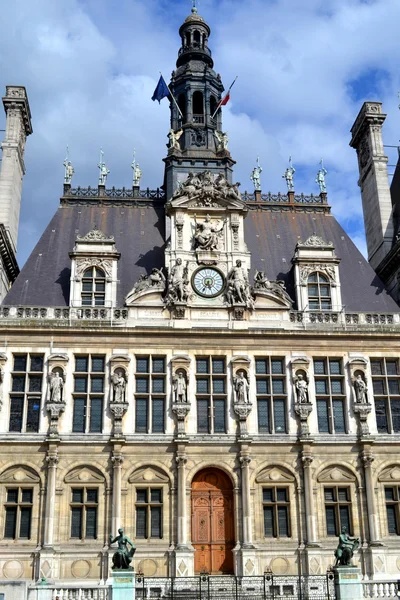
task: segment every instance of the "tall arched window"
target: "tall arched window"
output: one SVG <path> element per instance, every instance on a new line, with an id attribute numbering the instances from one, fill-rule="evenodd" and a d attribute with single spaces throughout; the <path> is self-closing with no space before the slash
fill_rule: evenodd
<path id="1" fill-rule="evenodd" d="M 204 102 L 203 93 L 199 91 L 195 91 L 193 95 L 193 123 L 204 123 Z"/>
<path id="2" fill-rule="evenodd" d="M 215 112 L 217 107 L 217 101 L 215 97 L 215 96 L 212 95 L 210 98 L 210 110 L 211 116 L 214 115 Z"/>
<path id="3" fill-rule="evenodd" d="M 186 122 L 186 98 L 185 94 L 180 94 L 178 98 L 178 105 L 183 115 L 183 121 Z"/>
<path id="4" fill-rule="evenodd" d="M 194 46 L 196 47 L 200 47 L 201 40 L 201 36 L 199 31 L 196 30 L 194 33 Z"/>
<path id="5" fill-rule="evenodd" d="M 89 268 L 84 272 L 82 280 L 82 289 L 81 298 L 83 306 L 105 306 L 105 290 L 106 280 L 104 271 L 94 266 Z"/>
<path id="6" fill-rule="evenodd" d="M 332 310 L 331 287 L 330 282 L 326 276 L 318 272 L 314 272 L 309 275 L 307 284 L 308 292 L 308 305 L 310 310 Z"/>

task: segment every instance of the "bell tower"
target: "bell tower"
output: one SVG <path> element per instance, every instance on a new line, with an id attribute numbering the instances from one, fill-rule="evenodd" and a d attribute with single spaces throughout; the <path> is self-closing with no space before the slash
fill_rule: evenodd
<path id="1" fill-rule="evenodd" d="M 218 105 L 221 100 L 224 89 L 220 75 L 213 70 L 214 62 L 208 45 L 211 29 L 193 6 L 191 13 L 179 29 L 181 44 L 176 65 L 176 69 L 173 73 L 169 87 L 174 98 L 171 102 L 171 125 L 168 154 L 165 160 L 165 183 L 167 199 L 171 198 L 181 182 L 185 181 L 189 172 L 200 173 L 207 170 L 216 175 L 222 172 L 228 182 L 232 182 L 232 168 L 235 163 L 231 157 L 228 147 L 228 138 L 222 127 L 222 112 Z"/>

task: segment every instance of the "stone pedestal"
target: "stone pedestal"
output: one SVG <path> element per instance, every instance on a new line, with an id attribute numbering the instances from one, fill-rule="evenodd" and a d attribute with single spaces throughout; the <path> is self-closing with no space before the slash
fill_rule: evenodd
<path id="1" fill-rule="evenodd" d="M 334 567 L 335 580 L 336 598 L 338 600 L 363 600 L 363 593 L 361 581 L 361 570 L 357 567 L 349 566 Z"/>
<path id="2" fill-rule="evenodd" d="M 133 569 L 126 570 L 117 570 L 112 572 L 112 600 L 135 600 L 135 573 Z"/>

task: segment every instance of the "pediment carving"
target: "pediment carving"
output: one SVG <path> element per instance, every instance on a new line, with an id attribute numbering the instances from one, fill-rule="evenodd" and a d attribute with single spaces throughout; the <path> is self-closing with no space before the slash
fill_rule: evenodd
<path id="1" fill-rule="evenodd" d="M 348 483 L 355 482 L 356 478 L 353 473 L 342 467 L 338 466 L 327 467 L 318 477 L 318 482 L 323 483 L 329 483 L 344 482 Z"/>
<path id="2" fill-rule="evenodd" d="M 53 353 L 48 357 L 48 361 L 49 363 L 54 362 L 61 363 L 65 363 L 69 361 L 69 358 L 67 354 L 61 353 Z"/>
<path id="3" fill-rule="evenodd" d="M 129 483 L 152 484 L 165 484 L 169 483 L 169 478 L 162 470 L 157 467 L 151 467 L 150 466 L 146 467 L 140 468 L 131 475 L 128 479 Z"/>
<path id="4" fill-rule="evenodd" d="M 378 479 L 379 482 L 389 482 L 400 481 L 400 465 L 391 465 L 383 470 Z"/>
<path id="5" fill-rule="evenodd" d="M 103 475 L 99 472 L 91 468 L 87 467 L 77 467 L 68 473 L 65 478 L 65 482 L 69 484 L 73 483 L 86 484 L 97 484 L 104 483 L 105 479 Z"/>
<path id="6" fill-rule="evenodd" d="M 149 296 L 153 295 L 153 300 L 161 300 L 161 294 L 165 293 L 166 285 L 166 279 L 161 269 L 153 268 L 149 275 L 142 274 L 126 297 L 125 302 L 127 306 L 131 305 L 136 302 L 146 297 L 146 301 L 150 300 Z"/>
<path id="7" fill-rule="evenodd" d="M 35 484 L 40 482 L 40 478 L 34 470 L 29 467 L 21 465 L 17 465 L 8 469 L 0 475 L 0 483 L 8 483 Z"/>
<path id="8" fill-rule="evenodd" d="M 295 481 L 295 477 L 288 470 L 282 467 L 271 466 L 273 467 L 268 467 L 261 472 L 256 478 L 256 483 L 291 483 Z"/>

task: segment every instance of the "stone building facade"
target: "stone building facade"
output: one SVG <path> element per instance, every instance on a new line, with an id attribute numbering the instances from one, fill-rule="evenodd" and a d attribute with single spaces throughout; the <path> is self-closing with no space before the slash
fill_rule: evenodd
<path id="1" fill-rule="evenodd" d="M 400 317 L 397 304 L 330 212 L 327 195 L 241 194 L 232 181 L 230 155 L 220 116 L 212 116 L 224 93 L 208 47 L 209 28 L 195 10 L 180 29 L 182 45 L 170 89 L 180 88 L 181 122 L 173 103 L 165 190 L 73 188 L 66 182 L 60 206 L 0 308 L 0 577 L 36 581 L 42 577 L 59 582 L 105 582 L 109 579 L 112 553 L 108 539 L 122 526 L 136 546 L 135 569 L 149 576 L 235 573 L 239 575 L 276 574 L 323 574 L 333 562 L 338 532 L 344 524 L 361 542 L 355 560 L 366 578 L 397 578 L 399 573 L 400 525 Z"/>

